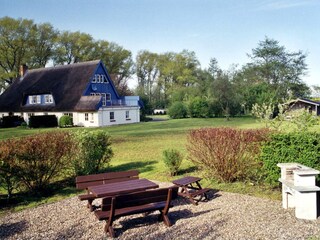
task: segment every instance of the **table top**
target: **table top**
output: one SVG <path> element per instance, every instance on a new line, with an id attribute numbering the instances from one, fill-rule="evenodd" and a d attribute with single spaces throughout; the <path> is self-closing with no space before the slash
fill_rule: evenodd
<path id="1" fill-rule="evenodd" d="M 148 189 L 158 188 L 160 186 L 159 185 L 147 179 L 137 179 L 135 180 L 131 180 L 119 182 L 93 186 L 88 187 L 88 190 L 98 198 L 109 196 L 113 196 L 121 194 L 134 192 L 141 191 Z"/>
<path id="2" fill-rule="evenodd" d="M 194 183 L 201 180 L 202 179 L 198 177 L 186 176 L 188 177 L 183 177 L 183 178 L 172 181 L 172 183 L 174 183 L 176 185 L 181 186 L 185 186 L 189 184 Z"/>

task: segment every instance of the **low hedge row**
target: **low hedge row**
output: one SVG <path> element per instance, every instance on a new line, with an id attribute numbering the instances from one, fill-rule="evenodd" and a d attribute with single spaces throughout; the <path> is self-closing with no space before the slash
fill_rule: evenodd
<path id="1" fill-rule="evenodd" d="M 188 158 L 196 165 L 205 172 L 208 177 L 221 181 L 227 182 L 244 181 L 248 180 L 268 184 L 274 187 L 279 186 L 280 170 L 276 163 L 295 162 L 320 170 L 320 133 L 300 132 L 287 133 L 271 132 L 267 130 L 246 130 L 227 128 L 206 128 L 191 131 L 188 136 L 187 151 L 188 149 Z"/>

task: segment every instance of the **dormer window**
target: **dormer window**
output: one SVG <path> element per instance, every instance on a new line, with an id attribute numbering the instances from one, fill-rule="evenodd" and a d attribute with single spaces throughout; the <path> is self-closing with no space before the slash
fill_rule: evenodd
<path id="1" fill-rule="evenodd" d="M 44 100 L 45 98 L 45 103 L 48 104 L 54 103 L 53 102 L 53 96 L 51 94 L 47 94 L 46 96 L 45 94 Z"/>
<path id="2" fill-rule="evenodd" d="M 107 77 L 103 74 L 95 74 L 93 78 L 92 79 L 92 83 L 108 83 L 108 81 Z"/>
<path id="3" fill-rule="evenodd" d="M 39 95 L 30 95 L 29 98 L 29 104 L 40 104 L 41 102 L 41 96 Z"/>

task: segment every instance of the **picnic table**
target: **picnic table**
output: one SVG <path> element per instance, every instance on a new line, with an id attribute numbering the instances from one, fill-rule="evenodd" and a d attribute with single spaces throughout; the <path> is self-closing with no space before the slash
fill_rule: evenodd
<path id="1" fill-rule="evenodd" d="M 91 186 L 88 187 L 88 191 L 92 193 L 96 198 L 100 198 L 114 196 L 129 193 L 141 191 L 149 189 L 157 188 L 160 186 L 159 185 L 147 179 L 137 179 L 133 180 L 106 184 L 101 185 Z"/>
<path id="2" fill-rule="evenodd" d="M 208 201 L 208 197 L 206 193 L 212 189 L 208 188 L 202 188 L 200 184 L 201 178 L 197 177 L 189 176 L 185 177 L 183 177 L 183 178 L 172 181 L 172 183 L 181 188 L 181 190 L 178 194 L 181 196 L 185 197 L 190 200 L 191 203 L 195 205 L 204 198 Z"/>

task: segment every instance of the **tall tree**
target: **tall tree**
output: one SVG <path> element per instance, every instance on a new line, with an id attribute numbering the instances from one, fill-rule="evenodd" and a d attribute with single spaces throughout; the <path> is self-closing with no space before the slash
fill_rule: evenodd
<path id="1" fill-rule="evenodd" d="M 94 41 L 91 35 L 84 33 L 78 32 L 80 31 L 74 32 L 65 31 L 60 33 L 57 39 L 57 45 L 53 59 L 55 65 L 58 64 L 70 64 L 79 62 L 84 61 L 92 60 L 93 58 L 94 49 L 95 45 L 94 46 Z"/>
<path id="2" fill-rule="evenodd" d="M 140 94 L 145 95 L 150 103 L 154 102 L 153 95 L 154 97 L 154 90 L 156 81 L 158 77 L 159 72 L 158 63 L 158 55 L 145 50 L 143 51 L 139 51 L 136 57 L 136 71 L 138 82 L 138 90 Z"/>
<path id="3" fill-rule="evenodd" d="M 57 39 L 58 33 L 58 31 L 54 29 L 52 25 L 48 23 L 43 23 L 45 24 L 40 24 L 36 25 L 32 39 L 31 38 L 32 43 L 30 46 L 30 52 L 29 56 L 28 65 L 35 68 L 45 67 L 45 66 L 53 56 L 55 44 Z"/>
<path id="4" fill-rule="evenodd" d="M 30 47 L 32 44 L 32 34 L 35 32 L 36 26 L 32 20 L 22 19 L 15 19 L 8 17 L 4 17 L 0 19 L 0 92 L 11 84 L 15 78 L 19 75 L 19 69 L 20 65 L 26 63 L 28 60 L 28 54 L 30 57 Z"/>
<path id="5" fill-rule="evenodd" d="M 117 44 L 113 42 L 109 42 L 104 40 L 99 41 L 95 42 L 95 50 L 92 58 L 103 60 L 114 83 L 120 95 L 125 95 L 132 94 L 128 87 L 128 81 L 134 73 L 134 64 L 131 51 L 125 49 Z"/>
<path id="6" fill-rule="evenodd" d="M 254 81 L 264 82 L 270 85 L 276 93 L 277 101 L 282 101 L 286 98 L 295 97 L 298 95 L 303 95 L 308 93 L 308 88 L 301 78 L 306 74 L 307 67 L 306 62 L 306 54 L 301 51 L 295 52 L 290 52 L 283 46 L 279 45 L 279 42 L 273 39 L 266 37 L 264 40 L 259 42 L 258 47 L 254 48 L 249 56 L 252 62 L 245 66 L 243 70 L 247 72 L 247 77 L 255 77 Z M 303 86 L 303 92 L 300 91 Z"/>

